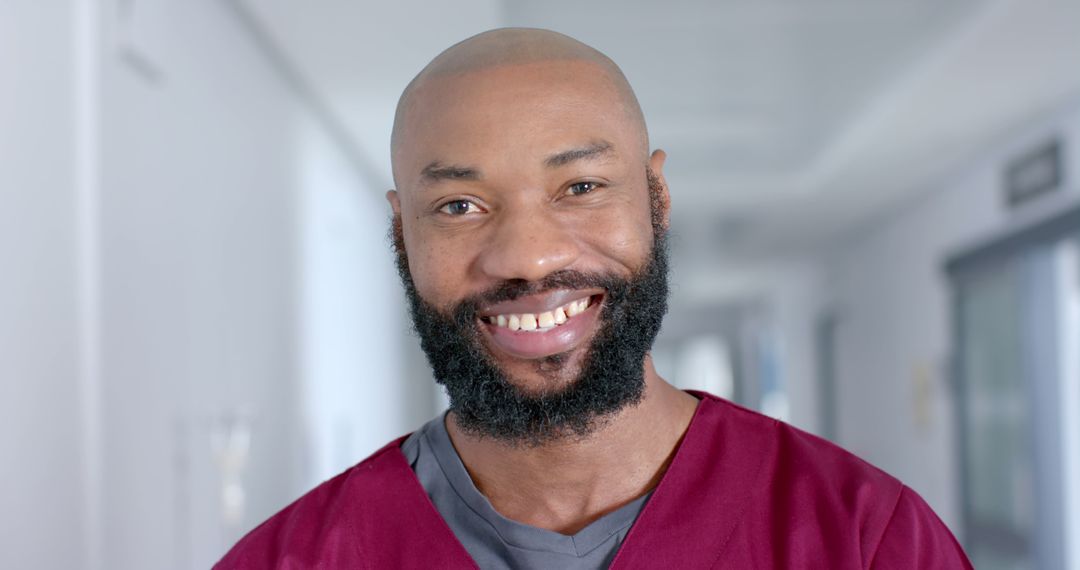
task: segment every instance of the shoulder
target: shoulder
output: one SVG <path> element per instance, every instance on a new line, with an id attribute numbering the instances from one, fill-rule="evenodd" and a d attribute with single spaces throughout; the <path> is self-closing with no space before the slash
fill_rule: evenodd
<path id="1" fill-rule="evenodd" d="M 717 443 L 727 447 L 727 454 L 761 456 L 768 458 L 764 467 L 773 476 L 782 479 L 773 483 L 789 483 L 793 485 L 814 487 L 821 491 L 828 489 L 837 492 L 872 492 L 895 502 L 902 487 L 900 481 L 880 469 L 833 443 L 784 422 L 706 393 L 696 393 L 708 407 L 706 413 L 720 418 L 715 424 Z"/>
<path id="2" fill-rule="evenodd" d="M 870 568 L 887 568 L 906 567 L 924 569 L 971 569 L 972 565 L 955 537 L 920 496 L 909 488 L 904 487 L 882 535 L 873 553 Z"/>
<path id="3" fill-rule="evenodd" d="M 388 444 L 358 464 L 317 486 L 249 532 L 215 565 L 216 569 L 293 567 L 334 567 L 343 562 L 347 562 L 356 549 L 352 542 L 352 510 L 365 503 L 365 496 L 373 488 L 372 484 L 397 475 L 397 463 L 404 463 L 399 448 L 404 436 Z"/>
<path id="4" fill-rule="evenodd" d="M 803 541 L 807 545 L 831 545 L 830 555 L 849 550 L 844 559 L 862 561 L 861 567 L 892 567 L 965 568 L 966 559 L 952 535 L 918 494 L 891 475 L 833 443 L 783 422 L 708 394 L 696 394 L 707 403 L 707 413 L 717 418 L 713 423 L 713 446 L 721 446 L 716 460 L 759 461 L 753 502 L 757 505 L 746 522 L 757 530 L 793 543 Z M 930 564 L 928 558 L 923 565 L 896 564 L 918 553 L 955 562 L 943 566 Z M 837 559 L 835 568 L 845 566 Z"/>

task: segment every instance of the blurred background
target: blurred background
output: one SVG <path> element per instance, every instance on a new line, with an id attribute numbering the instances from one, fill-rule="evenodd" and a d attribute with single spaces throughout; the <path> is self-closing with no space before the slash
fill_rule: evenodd
<path id="1" fill-rule="evenodd" d="M 440 50 L 472 34 L 505 25 L 545 27 L 566 33 L 601 49 L 621 65 L 640 96 L 655 147 L 666 148 L 673 205 L 674 264 L 671 311 L 654 353 L 660 373 L 679 386 L 708 389 L 836 442 L 898 477 L 922 495 L 963 542 L 978 568 L 1080 568 L 1080 98 L 1080 0 L 567 1 L 497 0 L 362 2 L 339 0 L 0 0 L 0 568 L 90 569 L 208 568 L 239 536 L 313 486 L 433 416 L 445 405 L 411 334 L 387 239 L 390 129 L 396 100 L 408 80 Z"/>

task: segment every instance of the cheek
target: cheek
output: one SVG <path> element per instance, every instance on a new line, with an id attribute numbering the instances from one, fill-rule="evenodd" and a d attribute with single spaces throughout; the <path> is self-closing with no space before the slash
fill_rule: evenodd
<path id="1" fill-rule="evenodd" d="M 583 231 L 592 247 L 604 255 L 614 259 L 631 270 L 637 270 L 652 247 L 653 235 L 648 203 L 641 204 L 634 202 L 622 208 L 612 208 L 596 214 L 583 221 Z"/>
<path id="2" fill-rule="evenodd" d="M 410 271 L 417 290 L 424 299 L 438 306 L 443 306 L 455 298 L 454 293 L 463 281 L 467 265 L 467 261 L 462 253 L 458 244 L 424 235 L 424 231 L 414 232 L 406 231 L 404 236 Z"/>

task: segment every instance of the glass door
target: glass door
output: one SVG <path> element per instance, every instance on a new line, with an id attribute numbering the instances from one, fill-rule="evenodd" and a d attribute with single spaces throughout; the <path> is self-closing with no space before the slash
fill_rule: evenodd
<path id="1" fill-rule="evenodd" d="M 959 307 L 961 388 L 963 448 L 961 460 L 965 483 L 966 545 L 975 567 L 983 569 L 1032 568 L 1032 539 L 1034 531 L 1034 482 L 1031 423 L 1031 403 L 1023 379 L 1021 349 L 1019 276 L 1015 263 L 1005 262 L 966 277 L 959 287 Z"/>
<path id="2" fill-rule="evenodd" d="M 977 569 L 1051 569 L 1080 567 L 1075 543 L 1080 465 L 1076 416 L 1080 406 L 1076 361 L 1080 346 L 1076 339 L 1076 240 L 1074 232 L 1063 232 L 1050 239 L 1011 238 L 949 264 L 955 298 L 956 400 L 959 427 L 965 547 Z"/>

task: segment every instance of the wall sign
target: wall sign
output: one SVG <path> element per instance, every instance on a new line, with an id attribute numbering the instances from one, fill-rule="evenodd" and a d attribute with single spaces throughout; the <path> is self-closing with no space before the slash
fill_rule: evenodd
<path id="1" fill-rule="evenodd" d="M 1062 145 L 1060 140 L 1055 138 L 1014 159 L 1008 164 L 1004 173 L 1006 199 L 1009 206 L 1014 208 L 1060 189 L 1063 178 Z"/>

